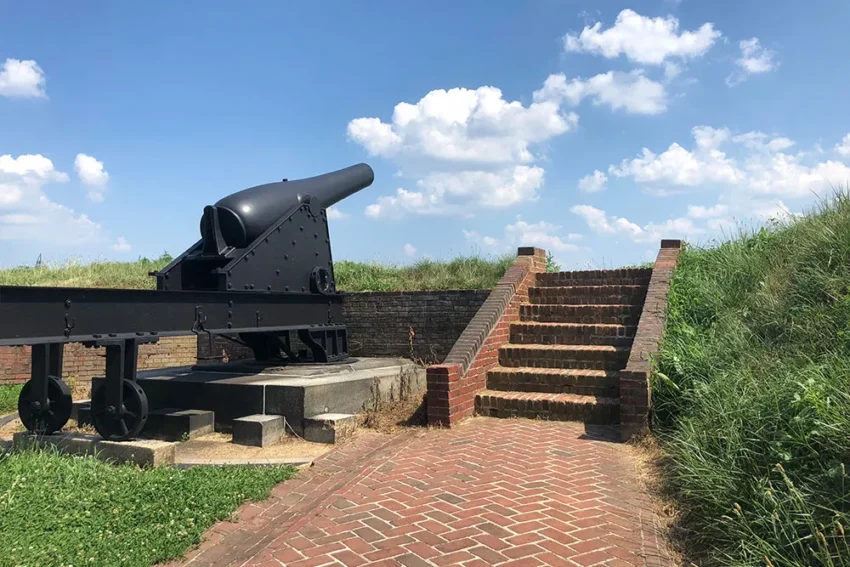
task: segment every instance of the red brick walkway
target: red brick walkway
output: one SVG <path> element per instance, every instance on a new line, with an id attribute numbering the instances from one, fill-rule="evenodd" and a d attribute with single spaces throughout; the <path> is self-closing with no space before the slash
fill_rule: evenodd
<path id="1" fill-rule="evenodd" d="M 356 440 L 326 455 L 300 476 L 275 488 L 269 500 L 241 507 L 237 523 L 222 522 L 210 530 L 203 545 L 188 556 L 187 565 L 316 566 L 323 565 L 470 566 L 601 565 L 612 566 L 658 566 L 672 564 L 661 554 L 653 510 L 639 486 L 629 447 L 589 436 L 581 424 L 508 419 L 475 418 L 453 430 L 410 430 L 391 436 L 363 432 Z"/>

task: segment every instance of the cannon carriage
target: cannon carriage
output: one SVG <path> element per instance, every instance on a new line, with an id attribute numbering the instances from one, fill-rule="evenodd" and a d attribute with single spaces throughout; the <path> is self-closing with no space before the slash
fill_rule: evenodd
<path id="1" fill-rule="evenodd" d="M 282 363 L 330 363 L 348 358 L 348 338 L 343 316 L 342 295 L 336 290 L 328 226 L 327 208 L 371 184 L 375 175 L 368 165 L 360 164 L 312 178 L 264 184 L 234 193 L 205 208 L 200 223 L 201 238 L 160 271 L 150 273 L 156 280 L 156 290 L 133 290 L 0 286 L 0 346 L 32 345 L 31 379 L 23 386 L 18 403 L 19 415 L 28 431 L 47 434 L 60 430 L 70 418 L 72 406 L 71 392 L 62 379 L 63 345 L 76 342 L 106 349 L 105 379 L 92 392 L 91 411 L 94 427 L 105 440 L 124 440 L 139 436 L 148 418 L 148 399 L 136 380 L 139 345 L 168 336 L 195 334 L 211 339 L 218 334 L 235 335 L 252 350 L 256 361 Z M 296 349 L 293 333 L 304 347 Z"/>

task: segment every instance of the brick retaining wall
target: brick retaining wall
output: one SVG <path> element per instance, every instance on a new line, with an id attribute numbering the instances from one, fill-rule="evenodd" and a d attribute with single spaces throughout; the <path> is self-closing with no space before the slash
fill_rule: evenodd
<path id="1" fill-rule="evenodd" d="M 490 290 L 450 290 L 446 291 L 348 293 L 344 297 L 345 319 L 349 335 L 349 349 L 352 356 L 367 357 L 405 357 L 429 363 L 441 362 L 450 351 L 461 334 L 490 294 Z M 216 336 L 211 357 L 208 337 L 200 336 L 198 342 L 198 355 L 200 360 L 219 359 L 225 356 L 229 361 L 253 357 L 250 349 L 221 337 Z"/>
<path id="2" fill-rule="evenodd" d="M 193 336 L 163 338 L 157 343 L 139 345 L 138 369 L 143 370 L 195 364 L 197 357 L 197 338 Z M 63 365 L 63 377 L 79 391 L 81 388 L 87 390 L 85 383 L 89 382 L 93 376 L 103 375 L 105 370 L 105 348 L 87 348 L 77 342 L 65 346 Z M 0 384 L 22 383 L 30 378 L 31 349 L 28 345 L 15 347 L 0 347 Z"/>
<path id="3" fill-rule="evenodd" d="M 350 348 L 353 356 L 400 356 L 423 360 L 427 363 L 440 362 L 446 357 L 466 327 L 490 294 L 490 290 L 456 290 L 448 291 L 385 293 L 352 293 L 345 296 L 345 317 L 350 335 Z"/>

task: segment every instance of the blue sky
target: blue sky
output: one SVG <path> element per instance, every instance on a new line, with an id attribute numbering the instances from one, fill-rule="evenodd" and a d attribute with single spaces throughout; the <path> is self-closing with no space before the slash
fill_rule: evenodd
<path id="1" fill-rule="evenodd" d="M 664 236 L 706 243 L 737 225 L 797 213 L 834 187 L 850 183 L 850 80 L 847 76 L 849 2 L 659 0 L 629 3 L 556 1 L 498 2 L 474 2 L 94 2 L 5 2 L 0 12 L 0 265 L 31 264 L 40 253 L 51 260 L 153 257 L 166 250 L 176 255 L 197 239 L 202 208 L 229 193 L 260 183 L 313 175 L 365 161 L 376 170 L 375 184 L 338 205 L 331 226 L 334 258 L 408 263 L 422 257 L 445 258 L 467 253 L 500 254 L 528 244 L 550 249 L 565 268 L 609 267 L 649 260 Z"/>

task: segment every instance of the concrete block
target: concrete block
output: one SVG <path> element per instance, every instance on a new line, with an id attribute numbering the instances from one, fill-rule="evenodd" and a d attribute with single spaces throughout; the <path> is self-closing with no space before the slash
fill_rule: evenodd
<path id="1" fill-rule="evenodd" d="M 63 453 L 74 455 L 91 455 L 101 460 L 115 462 L 128 462 L 144 467 L 156 467 L 174 464 L 176 443 L 156 440 L 107 441 L 96 435 L 73 433 L 64 433 L 42 436 L 32 434 L 28 432 L 19 432 L 14 435 L 13 440 L 14 449 L 19 449 L 35 447 L 54 448 Z"/>
<path id="2" fill-rule="evenodd" d="M 142 435 L 148 438 L 160 439 L 168 441 L 179 441 L 193 438 L 214 432 L 215 412 L 204 410 L 194 410 L 164 409 L 150 412 L 147 423 Z"/>
<path id="3" fill-rule="evenodd" d="M 209 410 L 214 412 L 217 431 L 230 431 L 233 419 L 246 415 L 263 413 L 263 387 L 252 387 L 252 377 L 239 373 L 193 371 L 189 368 L 147 371 L 140 372 L 138 382 L 148 397 L 149 406 L 151 410 L 172 408 Z M 93 389 L 103 379 L 93 378 Z"/>
<path id="4" fill-rule="evenodd" d="M 90 400 L 81 400 L 72 402 L 71 419 L 75 420 L 78 426 L 92 425 Z"/>
<path id="5" fill-rule="evenodd" d="M 304 439 L 311 442 L 335 444 L 339 443 L 352 436 L 356 428 L 356 416 L 351 414 L 333 413 L 326 413 L 313 416 L 304 420 Z"/>
<path id="6" fill-rule="evenodd" d="M 285 434 L 285 420 L 283 416 L 277 415 L 251 415 L 233 420 L 232 442 L 236 444 L 263 447 L 278 443 Z"/>

